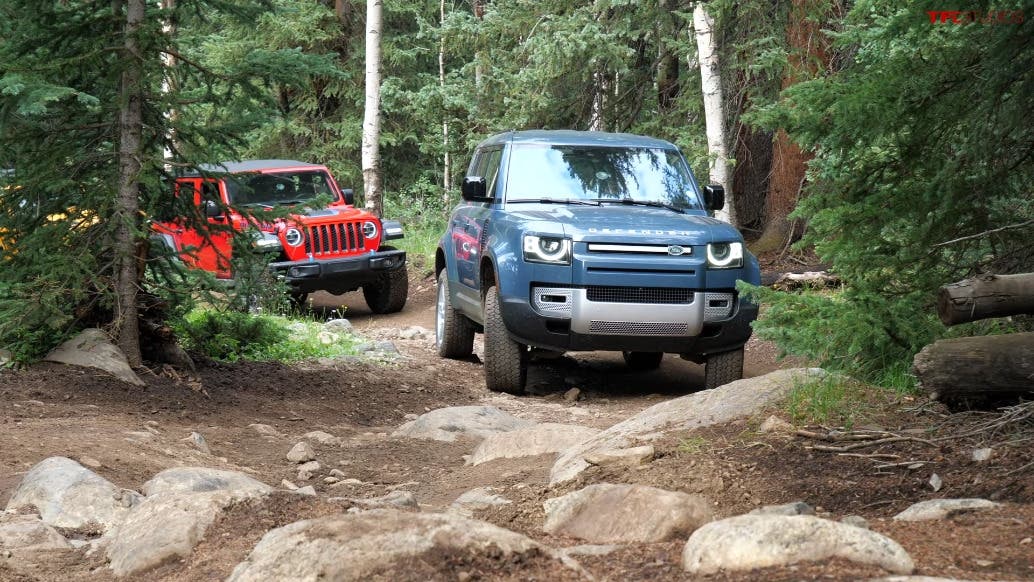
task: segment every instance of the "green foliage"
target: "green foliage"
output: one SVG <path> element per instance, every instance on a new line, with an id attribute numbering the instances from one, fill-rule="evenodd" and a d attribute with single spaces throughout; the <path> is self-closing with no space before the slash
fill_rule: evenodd
<path id="1" fill-rule="evenodd" d="M 865 418 L 865 413 L 868 409 L 867 403 L 872 397 L 871 390 L 867 390 L 864 385 L 850 379 L 835 375 L 828 375 L 821 379 L 809 380 L 793 386 L 787 398 L 786 408 L 794 425 L 812 424 L 842 426 L 848 429 Z"/>
<path id="2" fill-rule="evenodd" d="M 407 251 L 407 258 L 413 268 L 425 270 L 429 275 L 434 266 L 434 257 L 438 242 L 447 225 L 447 211 L 459 196 L 454 194 L 448 204 L 442 200 L 441 189 L 424 178 L 403 192 L 388 192 L 385 197 L 385 216 L 398 220 L 403 223 L 405 238 L 392 242 L 396 247 Z"/>
<path id="3" fill-rule="evenodd" d="M 324 357 L 334 357 L 353 354 L 355 341 L 352 336 L 336 337 L 321 331 L 322 325 L 316 321 L 233 311 L 219 311 L 208 309 L 197 309 L 174 323 L 177 334 L 182 340 L 186 348 L 197 351 L 211 358 L 224 361 L 252 360 L 289 362 Z"/>
<path id="4" fill-rule="evenodd" d="M 1034 23 L 932 25 L 925 11 L 944 9 L 934 2 L 900 3 L 871 0 L 855 4 L 836 38 L 839 48 L 855 56 L 839 72 L 787 88 L 780 103 L 761 112 L 756 118 L 771 127 L 785 127 L 793 138 L 816 156 L 810 165 L 808 195 L 798 206 L 795 215 L 808 220 L 809 230 L 803 244 L 811 244 L 847 285 L 841 294 L 753 292 L 770 307 L 755 327 L 762 337 L 776 340 L 789 353 L 805 355 L 869 381 L 880 381 L 882 376 L 900 378 L 917 349 L 947 333 L 933 314 L 937 287 L 982 272 L 1012 273 L 1034 270 L 1034 198 L 1029 189 L 1034 180 L 1034 127 L 1029 122 L 1034 100 Z M 1023 10 L 1020 1 L 971 7 L 976 10 Z M 987 232 L 1006 225 L 1026 225 L 1002 231 Z"/>

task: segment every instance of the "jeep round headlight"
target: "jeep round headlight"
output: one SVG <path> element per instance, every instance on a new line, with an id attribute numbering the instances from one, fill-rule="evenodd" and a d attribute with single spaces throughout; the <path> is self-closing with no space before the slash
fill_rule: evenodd
<path id="1" fill-rule="evenodd" d="M 378 232 L 378 228 L 376 223 L 372 221 L 364 221 L 362 227 L 363 235 L 368 239 L 372 239 L 376 237 Z"/>
<path id="2" fill-rule="evenodd" d="M 289 246 L 296 247 L 301 245 L 304 241 L 304 234 L 297 228 L 291 227 L 286 230 L 284 234 L 284 240 Z"/>
<path id="3" fill-rule="evenodd" d="M 566 238 L 531 235 L 524 235 L 523 242 L 524 260 L 531 262 L 536 262 L 558 264 L 571 264 L 571 240 Z"/>
<path id="4" fill-rule="evenodd" d="M 743 262 L 743 245 L 739 242 L 721 242 L 719 243 L 709 243 L 707 247 L 707 258 L 708 266 L 712 268 L 737 268 L 742 266 Z"/>

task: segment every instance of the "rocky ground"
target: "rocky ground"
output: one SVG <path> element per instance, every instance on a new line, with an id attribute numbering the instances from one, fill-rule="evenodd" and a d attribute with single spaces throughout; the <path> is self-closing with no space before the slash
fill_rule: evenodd
<path id="1" fill-rule="evenodd" d="M 391 316 L 371 316 L 358 297 L 317 296 L 314 318 L 348 317 L 365 338 L 392 342 L 400 353 L 304 365 L 199 363 L 199 384 L 159 370 L 142 376 L 147 386 L 132 386 L 95 371 L 52 363 L 0 374 L 0 508 L 0 580 L 272 580 L 277 579 L 508 580 L 856 580 L 908 574 L 963 580 L 1034 580 L 1034 428 L 1023 412 L 949 414 L 937 404 L 871 391 L 864 415 L 850 427 L 792 426 L 779 401 L 807 371 L 782 371 L 801 362 L 776 362 L 773 346 L 753 340 L 747 351 L 746 381 L 703 393 L 701 368 L 668 355 L 659 371 L 632 374 L 617 355 L 577 355 L 532 364 L 529 396 L 517 398 L 485 392 L 479 358 L 450 362 L 436 357 L 429 331 L 433 321 L 433 281 L 416 278 L 406 310 Z M 900 514 L 918 501 L 960 500 L 916 522 Z"/>

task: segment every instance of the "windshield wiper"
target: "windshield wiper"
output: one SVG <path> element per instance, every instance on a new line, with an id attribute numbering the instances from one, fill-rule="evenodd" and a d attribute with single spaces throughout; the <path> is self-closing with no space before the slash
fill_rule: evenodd
<path id="1" fill-rule="evenodd" d="M 589 200 L 565 198 L 560 198 L 542 197 L 544 198 L 532 199 L 507 200 L 507 203 L 541 203 L 545 204 L 549 203 L 564 204 L 571 204 L 597 206 L 601 206 L 600 202 L 596 200 Z"/>
<path id="2" fill-rule="evenodd" d="M 655 201 L 643 201 L 626 198 L 614 199 L 598 198 L 593 200 L 599 203 L 603 203 L 603 202 L 628 205 L 634 205 L 661 208 L 682 214 L 685 214 L 685 209 L 666 203 Z"/>

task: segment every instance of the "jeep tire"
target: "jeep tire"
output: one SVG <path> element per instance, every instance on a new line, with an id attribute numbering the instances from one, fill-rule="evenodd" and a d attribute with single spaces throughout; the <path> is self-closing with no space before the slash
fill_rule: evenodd
<path id="1" fill-rule="evenodd" d="M 705 362 L 705 376 L 704 389 L 713 389 L 743 377 L 743 368 L 744 350 L 741 348 L 737 350 L 708 355 Z"/>
<path id="2" fill-rule="evenodd" d="M 371 311 L 375 314 L 384 314 L 398 312 L 404 307 L 408 294 L 408 274 L 407 269 L 404 265 L 379 275 L 376 281 L 366 284 L 362 287 L 365 300 Z"/>
<path id="3" fill-rule="evenodd" d="M 484 302 L 484 369 L 487 388 L 491 391 L 508 393 L 518 395 L 524 393 L 527 377 L 528 353 L 527 348 L 510 337 L 504 323 L 500 309 L 498 292 L 495 286 L 491 286 L 486 291 Z"/>
<path id="4" fill-rule="evenodd" d="M 663 356 L 663 352 L 636 352 L 624 351 L 622 354 L 626 364 L 632 371 L 647 371 L 656 369 L 660 366 Z"/>
<path id="5" fill-rule="evenodd" d="M 475 330 L 471 322 L 451 306 L 450 299 L 447 269 L 443 268 L 437 275 L 437 294 L 435 316 L 435 343 L 438 355 L 447 358 L 456 359 L 469 357 L 472 353 Z"/>

